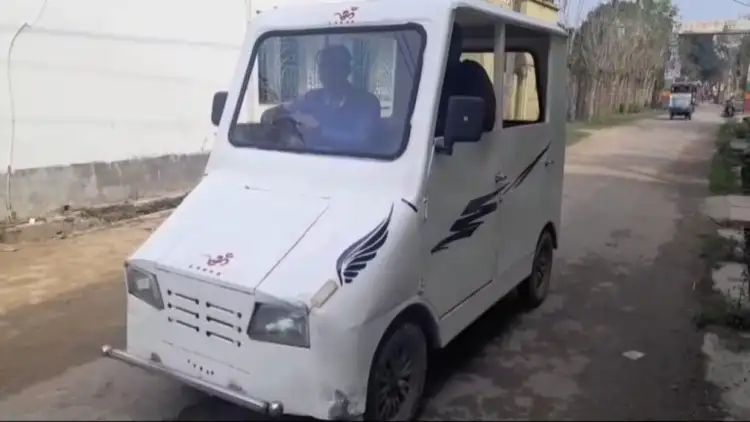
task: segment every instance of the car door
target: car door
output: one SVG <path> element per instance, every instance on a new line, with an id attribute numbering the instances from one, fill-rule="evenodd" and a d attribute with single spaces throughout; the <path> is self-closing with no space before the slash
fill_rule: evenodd
<path id="1" fill-rule="evenodd" d="M 497 180 L 495 174 L 498 167 L 497 138 L 500 132 L 487 132 L 477 143 L 455 144 L 453 154 L 449 155 L 435 152 L 432 158 L 427 188 L 427 215 L 425 235 L 426 260 L 425 277 L 425 295 L 442 318 L 468 298 L 490 284 L 495 270 L 497 247 L 497 220 L 495 215 L 498 210 L 499 196 L 503 181 Z"/>
<path id="2" fill-rule="evenodd" d="M 545 95 L 536 81 L 542 78 L 545 63 L 526 51 L 506 52 L 506 72 L 512 70 L 515 75 L 511 83 L 506 82 L 506 89 L 511 91 L 509 97 L 515 99 L 515 104 L 506 102 L 504 112 L 504 129 L 498 153 L 499 161 L 498 171 L 507 183 L 501 192 L 497 226 L 499 238 L 496 278 L 504 285 L 504 291 L 508 291 L 524 278 L 530 274 L 536 243 L 543 228 L 552 213 L 546 199 L 550 194 L 550 179 L 556 175 L 552 151 L 552 127 L 546 120 L 544 103 Z"/>

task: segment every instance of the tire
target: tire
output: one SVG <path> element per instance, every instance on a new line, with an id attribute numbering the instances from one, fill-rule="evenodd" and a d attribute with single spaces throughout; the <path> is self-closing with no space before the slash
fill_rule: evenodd
<path id="1" fill-rule="evenodd" d="M 520 284 L 518 291 L 520 298 L 526 307 L 533 309 L 542 304 L 548 295 L 550 285 L 551 273 L 554 255 L 554 243 L 551 234 L 545 231 L 540 238 L 537 245 L 532 266 L 532 272 L 530 276 Z"/>
<path id="2" fill-rule="evenodd" d="M 367 398 L 365 420 L 412 420 L 416 418 L 422 402 L 427 370 L 427 343 L 425 334 L 419 326 L 411 322 L 407 322 L 387 332 L 380 344 L 373 360 L 368 381 Z"/>
<path id="3" fill-rule="evenodd" d="M 687 120 L 692 120 L 692 116 L 693 115 L 689 114 L 686 116 Z"/>
<path id="4" fill-rule="evenodd" d="M 670 120 L 674 120 L 674 114 L 670 114 Z"/>

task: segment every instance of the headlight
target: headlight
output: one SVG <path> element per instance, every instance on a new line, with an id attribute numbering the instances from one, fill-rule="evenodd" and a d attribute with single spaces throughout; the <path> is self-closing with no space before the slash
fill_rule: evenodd
<path id="1" fill-rule="evenodd" d="M 256 303 L 248 331 L 250 338 L 258 341 L 274 343 L 297 347 L 309 348 L 308 313 L 306 307 L 283 303 Z"/>
<path id="2" fill-rule="evenodd" d="M 164 306 L 158 283 L 155 275 L 127 264 L 126 271 L 126 281 L 129 294 L 144 301 L 158 310 L 164 309 Z"/>

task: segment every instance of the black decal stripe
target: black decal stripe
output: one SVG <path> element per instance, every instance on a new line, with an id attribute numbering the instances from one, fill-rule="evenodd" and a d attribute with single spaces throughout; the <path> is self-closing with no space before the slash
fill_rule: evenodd
<path id="1" fill-rule="evenodd" d="M 496 211 L 498 206 L 496 200 L 500 192 L 500 188 L 486 195 L 473 199 L 469 202 L 458 220 L 454 222 L 450 229 L 452 234 L 439 242 L 431 251 L 433 254 L 440 251 L 445 250 L 450 243 L 472 236 L 477 229 L 483 224 L 482 218 Z"/>
<path id="2" fill-rule="evenodd" d="M 548 151 L 552 143 L 548 143 L 546 147 L 542 150 L 530 164 L 523 170 L 506 191 L 507 192 L 514 190 L 523 183 L 543 157 Z"/>
<path id="3" fill-rule="evenodd" d="M 416 206 L 410 202 L 405 199 L 402 198 L 401 201 L 410 208 L 416 213 L 418 213 L 418 210 Z"/>
<path id="4" fill-rule="evenodd" d="M 493 202 L 482 206 L 478 209 L 469 215 L 465 215 L 458 219 L 451 227 L 451 231 L 456 231 L 461 230 L 462 227 L 467 227 L 474 223 L 478 225 L 482 223 L 476 221 L 497 210 L 498 205 L 496 202 Z"/>
<path id="5" fill-rule="evenodd" d="M 336 269 L 341 285 L 351 283 L 367 265 L 373 259 L 377 256 L 377 252 L 386 242 L 388 235 L 388 230 L 393 211 L 392 205 L 389 214 L 377 227 L 346 249 L 338 258 L 336 264 Z"/>
<path id="6" fill-rule="evenodd" d="M 457 232 L 444 239 L 435 246 L 431 251 L 433 254 L 440 251 L 447 249 L 447 245 L 458 240 L 464 239 L 470 237 L 479 226 L 481 224 L 477 223 L 475 227 L 471 230 L 466 230 L 459 232 Z"/>
<path id="7" fill-rule="evenodd" d="M 507 184 L 496 190 L 490 193 L 474 199 L 470 200 L 460 217 L 454 222 L 450 228 L 451 234 L 439 242 L 431 251 L 432 254 L 446 249 L 450 243 L 466 238 L 471 237 L 484 222 L 482 219 L 498 209 L 498 201 L 494 200 L 499 196 L 502 197 L 516 189 L 523 183 L 536 167 L 543 157 L 549 150 L 551 145 L 550 141 L 545 147 L 534 159 L 516 178 L 512 183 Z"/>
<path id="8" fill-rule="evenodd" d="M 472 200 L 468 203 L 462 215 L 466 215 L 467 213 L 472 212 L 482 206 L 488 201 L 494 198 L 499 195 L 500 191 L 499 189 L 491 193 Z"/>

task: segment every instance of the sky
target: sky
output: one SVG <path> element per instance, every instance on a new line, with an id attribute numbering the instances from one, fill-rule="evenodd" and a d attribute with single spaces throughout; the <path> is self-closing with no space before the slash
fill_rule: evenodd
<path id="1" fill-rule="evenodd" d="M 739 0 L 736 2 L 733 0 L 673 0 L 673 2 L 680 10 L 681 19 L 685 22 L 723 20 L 735 19 L 743 15 L 750 15 L 750 0 Z M 570 23 L 574 21 L 580 22 L 592 8 L 604 0 L 568 0 L 569 6 L 566 20 Z M 738 4 L 741 2 L 747 5 Z"/>

